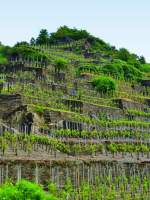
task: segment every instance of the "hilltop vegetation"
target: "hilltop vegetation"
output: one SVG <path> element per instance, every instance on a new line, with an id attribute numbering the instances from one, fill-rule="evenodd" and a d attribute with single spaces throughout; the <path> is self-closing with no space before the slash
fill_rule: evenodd
<path id="1" fill-rule="evenodd" d="M 0 45 L 0 64 L 7 64 L 10 58 L 22 58 L 30 60 L 35 60 L 42 61 L 48 64 L 53 60 L 48 56 L 46 52 L 39 51 L 31 46 L 39 45 L 46 46 L 48 45 L 53 46 L 51 45 L 59 46 L 64 45 L 61 50 L 70 51 L 80 56 L 86 56 L 90 58 L 95 58 L 100 63 L 94 64 L 82 65 L 79 69 L 81 72 L 82 70 L 86 71 L 90 70 L 92 72 L 98 74 L 102 73 L 105 75 L 110 75 L 114 78 L 117 79 L 134 80 L 138 80 L 145 77 L 145 71 L 147 74 L 150 70 L 150 66 L 145 60 L 144 56 L 138 56 L 135 54 L 130 53 L 127 49 L 123 48 L 118 50 L 114 47 L 100 39 L 93 36 L 85 30 L 79 30 L 75 28 L 72 29 L 65 26 L 59 28 L 56 32 L 52 33 L 48 33 L 48 31 L 44 29 L 41 30 L 38 37 L 36 39 L 32 38 L 30 44 L 23 42 L 18 43 L 12 48 L 6 46 Z M 67 44 L 72 44 L 72 49 L 67 48 Z M 77 46 L 76 42 L 80 42 Z"/>

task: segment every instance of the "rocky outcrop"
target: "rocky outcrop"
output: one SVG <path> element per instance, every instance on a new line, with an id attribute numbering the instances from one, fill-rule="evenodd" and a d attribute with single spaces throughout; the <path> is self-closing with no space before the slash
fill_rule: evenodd
<path id="1" fill-rule="evenodd" d="M 107 119 L 116 119 L 123 118 L 124 116 L 123 111 L 119 108 L 111 107 L 107 106 L 103 106 L 89 103 L 78 100 L 65 99 L 61 101 L 68 107 L 68 109 L 74 112 L 78 112 L 86 114 L 92 117 L 92 116 L 99 117 L 102 115 L 107 117 Z"/>
<path id="2" fill-rule="evenodd" d="M 0 120 L 6 124 L 11 127 L 14 127 L 18 129 L 20 125 L 22 117 L 23 114 L 26 113 L 27 109 L 27 106 L 23 105 L 21 97 L 21 95 L 17 94 L 12 95 L 0 94 Z"/>
<path id="3" fill-rule="evenodd" d="M 114 104 L 115 102 L 117 106 L 121 109 L 131 109 L 144 110 L 148 108 L 148 106 L 144 104 L 137 102 L 132 101 L 127 99 L 114 99 Z"/>
<path id="4" fill-rule="evenodd" d="M 145 87 L 150 87 L 150 80 L 141 80 L 141 85 Z"/>
<path id="5" fill-rule="evenodd" d="M 25 108 L 22 103 L 21 97 L 22 96 L 18 94 L 12 95 L 0 94 L 0 118 L 8 118 L 6 117 L 13 114 L 17 111 L 21 111 L 22 109 L 26 109 Z"/>

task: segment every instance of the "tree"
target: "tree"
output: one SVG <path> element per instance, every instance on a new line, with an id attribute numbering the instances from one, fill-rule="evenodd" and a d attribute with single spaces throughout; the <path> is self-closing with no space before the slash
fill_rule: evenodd
<path id="1" fill-rule="evenodd" d="M 73 40 L 78 40 L 87 38 L 91 35 L 85 30 L 79 30 L 75 28 L 72 29 L 66 26 L 63 26 L 59 28 L 55 33 L 51 33 L 51 37 L 50 38 L 51 42 L 55 41 L 59 41 L 66 37 L 69 39 L 69 38 Z"/>
<path id="2" fill-rule="evenodd" d="M 140 56 L 139 61 L 141 64 L 146 64 L 146 60 L 145 60 L 144 56 Z"/>
<path id="3" fill-rule="evenodd" d="M 35 38 L 32 37 L 30 41 L 31 46 L 32 45 L 35 45 L 36 43 L 36 42 Z"/>
<path id="4" fill-rule="evenodd" d="M 124 48 L 120 48 L 122 49 L 119 49 L 118 56 L 119 59 L 127 62 L 129 60 L 130 56 L 130 54 L 128 50 Z"/>
<path id="5" fill-rule="evenodd" d="M 40 32 L 40 33 L 37 39 L 36 40 L 36 44 L 41 45 L 49 44 L 49 34 L 47 30 L 46 29 L 42 29 Z"/>
<path id="6" fill-rule="evenodd" d="M 15 47 L 24 46 L 28 46 L 30 44 L 28 42 L 24 41 L 20 42 L 17 42 L 15 45 Z"/>

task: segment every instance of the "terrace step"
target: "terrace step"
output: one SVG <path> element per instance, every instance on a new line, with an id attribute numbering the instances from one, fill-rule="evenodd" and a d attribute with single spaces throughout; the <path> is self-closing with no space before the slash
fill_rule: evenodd
<path id="1" fill-rule="evenodd" d="M 116 105 L 119 107 L 117 108 L 124 109 L 132 109 L 143 110 L 147 110 L 148 109 L 148 105 L 137 102 L 127 99 L 123 99 L 119 98 L 121 99 L 114 99 L 113 102 L 117 104 Z"/>

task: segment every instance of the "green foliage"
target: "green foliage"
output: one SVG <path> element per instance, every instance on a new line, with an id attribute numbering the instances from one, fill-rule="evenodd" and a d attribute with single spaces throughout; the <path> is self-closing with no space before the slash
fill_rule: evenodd
<path id="1" fill-rule="evenodd" d="M 30 41 L 31 46 L 32 45 L 35 45 L 36 43 L 36 42 L 35 38 L 32 37 Z"/>
<path id="2" fill-rule="evenodd" d="M 34 60 L 40 62 L 46 63 L 47 64 L 49 63 L 49 59 L 48 55 L 42 52 L 40 52 L 36 49 L 32 48 L 27 42 L 22 42 L 18 43 L 13 47 L 12 48 L 7 46 L 0 46 L 0 64 L 8 64 L 8 62 L 12 57 L 13 59 L 20 58 L 27 59 L 32 61 Z"/>
<path id="3" fill-rule="evenodd" d="M 123 79 L 124 77 L 124 71 L 121 64 L 118 62 L 116 61 L 110 64 L 104 65 L 101 70 L 104 74 L 113 76 L 115 78 L 119 79 Z"/>
<path id="4" fill-rule="evenodd" d="M 117 86 L 115 80 L 111 78 L 106 76 L 101 76 L 103 77 L 97 77 L 92 80 L 92 84 L 96 89 L 98 92 L 105 93 L 111 92 L 115 91 Z"/>
<path id="5" fill-rule="evenodd" d="M 44 192 L 42 188 L 38 185 L 25 180 L 23 180 L 15 184 L 14 186 L 12 183 L 7 183 L 3 185 L 0 189 L 0 199 L 3 200 L 58 200 L 53 195 L 49 195 Z"/>
<path id="6" fill-rule="evenodd" d="M 119 49 L 117 57 L 119 59 L 127 62 L 130 58 L 130 54 L 128 50 L 124 48 L 120 48 L 122 49 Z"/>
<path id="7" fill-rule="evenodd" d="M 42 29 L 39 34 L 38 38 L 36 40 L 36 44 L 38 45 L 49 44 L 49 34 L 47 30 L 46 29 Z M 32 41 L 33 43 L 33 38 Z"/>
<path id="8" fill-rule="evenodd" d="M 7 64 L 8 62 L 7 58 L 2 55 L 0 55 L 0 64 Z"/>
<path id="9" fill-rule="evenodd" d="M 137 80 L 141 78 L 144 74 L 138 69 L 132 65 L 127 63 L 127 62 L 120 60 L 116 59 L 110 64 L 105 65 L 101 68 L 101 72 L 103 72 L 105 74 L 113 76 L 113 77 L 118 79 L 133 80 Z"/>
<path id="10" fill-rule="evenodd" d="M 37 106 L 37 108 L 36 106 L 34 110 L 37 114 L 42 115 L 43 114 L 45 109 L 41 106 Z"/>
<path id="11" fill-rule="evenodd" d="M 75 28 L 72 29 L 66 26 L 63 26 L 59 28 L 56 32 L 51 34 L 50 39 L 51 43 L 61 41 L 68 39 L 69 41 L 69 39 L 74 40 L 78 40 L 87 38 L 91 35 L 85 30 L 79 30 Z"/>
<path id="12" fill-rule="evenodd" d="M 8 56 L 10 48 L 8 47 L 6 47 L 2 45 L 0 45 L 0 64 L 7 64 L 8 62 Z"/>
<path id="13" fill-rule="evenodd" d="M 21 44 L 19 45 L 17 44 L 16 46 L 12 48 L 11 57 L 15 58 L 19 58 L 20 57 L 26 59 L 39 61 L 40 63 L 40 61 L 48 63 L 49 62 L 49 58 L 48 57 L 45 53 L 41 52 L 40 52 L 37 50 L 28 45 L 25 45 L 25 46 Z"/>
<path id="14" fill-rule="evenodd" d="M 135 54 L 130 53 L 127 49 L 123 48 L 119 49 L 115 54 L 115 58 L 119 59 L 126 62 L 127 64 L 131 65 L 136 68 L 140 69 L 141 65 L 141 64 L 145 64 L 145 62 L 146 62 L 144 57 L 142 56 L 140 57 Z"/>
<path id="15" fill-rule="evenodd" d="M 146 63 L 148 64 L 142 64 L 140 69 L 142 72 L 149 73 L 150 71 L 150 64 Z"/>
<path id="16" fill-rule="evenodd" d="M 144 56 L 140 56 L 139 61 L 141 64 L 146 64 L 146 60 L 145 60 Z"/>
<path id="17" fill-rule="evenodd" d="M 79 66 L 78 71 L 79 73 L 84 72 L 97 73 L 98 75 L 99 71 L 99 66 L 97 66 L 93 64 L 82 64 L 82 66 Z"/>
<path id="18" fill-rule="evenodd" d="M 142 78 L 144 74 L 138 69 L 131 65 L 125 64 L 127 65 L 123 65 L 122 67 L 124 72 L 125 80 L 138 80 Z"/>
<path id="19" fill-rule="evenodd" d="M 56 59 L 54 62 L 55 70 L 56 72 L 60 72 L 62 70 L 66 69 L 68 64 L 68 61 L 67 60 L 63 58 L 58 58 L 60 59 Z"/>
<path id="20" fill-rule="evenodd" d="M 58 187 L 56 187 L 56 192 L 57 190 L 56 196 L 60 198 L 62 200 L 67 199 L 72 200 L 70 199 L 75 199 L 90 200 L 88 199 L 96 200 L 101 199 L 110 200 L 114 200 L 118 199 L 118 197 L 123 200 L 144 199 L 149 199 L 149 197 L 150 181 L 149 176 L 138 176 L 134 174 L 135 175 L 129 175 L 125 174 L 123 170 L 121 169 L 120 173 L 116 175 L 117 171 L 115 174 L 110 170 L 108 175 L 100 176 L 100 178 L 96 176 L 96 181 L 94 178 L 94 184 L 90 182 L 90 181 L 89 177 L 87 180 L 81 181 L 81 185 L 80 183 L 77 188 L 74 188 L 71 182 L 69 184 L 69 190 L 67 189 L 66 191 L 66 187 L 67 183 L 66 182 L 65 188 L 61 189 Z M 115 146 L 110 146 L 111 151 L 115 154 L 116 150 Z M 109 165 L 106 166 L 110 169 Z M 124 147 L 122 147 L 123 151 Z"/>
<path id="21" fill-rule="evenodd" d="M 66 26 L 63 26 L 59 28 L 58 29 L 56 32 L 50 34 L 44 29 L 41 30 L 39 35 L 36 40 L 33 37 L 32 40 L 33 45 L 35 43 L 39 45 L 47 44 L 52 44 L 67 43 L 75 41 L 84 40 L 85 40 L 92 45 L 92 49 L 90 50 L 106 50 L 110 51 L 114 48 L 107 44 L 102 40 L 91 35 L 85 30 L 80 30 L 76 28 L 70 28 Z M 76 53 L 77 51 L 81 53 L 82 52 L 78 49 L 76 49 Z"/>
<path id="22" fill-rule="evenodd" d="M 23 42 L 17 42 L 15 45 L 15 47 L 24 46 L 29 46 L 29 43 L 25 41 L 21 41 Z"/>
<path id="23" fill-rule="evenodd" d="M 107 75 L 110 75 L 118 79 L 132 80 L 136 80 L 142 77 L 143 76 L 142 71 L 143 71 L 147 70 L 142 66 L 140 65 L 146 64 L 145 58 L 142 56 L 140 57 L 135 54 L 131 53 L 126 49 L 122 48 L 118 50 L 114 47 L 109 44 L 106 43 L 102 40 L 91 35 L 85 30 L 79 30 L 75 28 L 70 28 L 66 26 L 63 26 L 59 28 L 56 32 L 49 34 L 47 30 L 43 29 L 41 30 L 39 35 L 37 39 L 32 38 L 32 44 L 40 44 L 44 45 L 51 44 L 57 45 L 61 43 L 65 44 L 72 43 L 76 41 L 84 41 L 83 43 L 81 42 L 80 46 L 78 46 L 74 45 L 72 51 L 76 53 L 81 54 L 85 53 L 85 45 L 88 44 L 88 50 L 89 52 L 97 54 L 100 58 L 101 60 L 105 58 L 107 63 L 108 59 L 108 58 L 117 59 L 112 62 L 111 62 L 103 67 L 85 66 L 82 65 L 79 69 L 80 71 L 83 70 L 88 70 L 93 73 L 97 73 L 102 72 Z M 67 49 L 67 46 L 62 47 Z"/>

